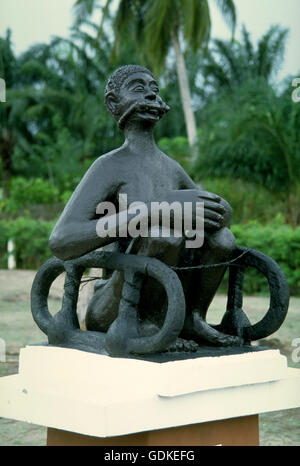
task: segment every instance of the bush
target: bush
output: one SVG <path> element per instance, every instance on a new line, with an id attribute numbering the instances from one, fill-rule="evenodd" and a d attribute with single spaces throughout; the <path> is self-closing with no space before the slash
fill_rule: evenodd
<path id="1" fill-rule="evenodd" d="M 280 193 L 274 193 L 259 184 L 228 176 L 219 177 L 209 176 L 202 176 L 201 170 L 195 171 L 192 162 L 192 157 L 187 138 L 181 137 L 173 138 L 161 138 L 158 143 L 159 148 L 169 156 L 179 162 L 188 174 L 206 190 L 219 195 L 229 202 L 233 210 L 233 223 L 245 223 L 254 219 L 262 223 L 271 222 L 278 213 L 286 214 L 286 197 Z"/>
<path id="2" fill-rule="evenodd" d="M 281 267 L 287 278 L 290 289 L 291 295 L 300 295 L 300 226 L 294 229 L 284 224 L 278 216 L 271 224 L 263 225 L 255 221 L 244 224 L 236 224 L 231 227 L 236 238 L 237 244 L 241 246 L 253 248 L 273 258 Z M 55 222 L 44 221 L 21 217 L 15 220 L 0 221 L 0 268 L 7 268 L 7 242 L 11 238 L 15 241 L 17 265 L 18 269 L 37 269 L 52 255 L 48 245 L 48 240 Z M 268 286 L 265 278 L 253 269 L 249 269 L 246 273 L 244 290 L 246 294 L 268 293 Z M 226 278 L 221 291 L 226 292 Z"/>
<path id="3" fill-rule="evenodd" d="M 53 204 L 59 200 L 59 193 L 58 188 L 54 186 L 48 181 L 41 178 L 33 178 L 13 177 L 10 183 L 10 195 L 9 199 L 1 201 L 3 213 L 13 213 L 21 210 L 28 206 L 35 205 Z"/>
<path id="4" fill-rule="evenodd" d="M 206 190 L 217 194 L 229 202 L 233 211 L 232 224 L 247 223 L 254 220 L 262 223 L 270 223 L 280 213 L 284 216 L 285 208 L 285 203 L 281 196 L 270 192 L 263 187 L 243 180 L 226 177 L 220 178 L 208 178 L 200 179 L 202 186 Z"/>
<path id="5" fill-rule="evenodd" d="M 294 228 L 282 223 L 282 219 L 279 215 L 273 222 L 267 225 L 262 225 L 257 222 L 250 222 L 244 225 L 232 225 L 232 231 L 235 236 L 238 245 L 256 249 L 269 256 L 277 262 L 286 276 L 290 290 L 291 295 L 300 295 L 300 227 Z M 260 274 L 252 269 L 249 269 L 246 273 L 247 279 L 245 280 L 244 291 L 249 294 L 268 292 L 268 287 L 266 279 Z"/>
<path id="6" fill-rule="evenodd" d="M 63 192 L 60 196 L 60 201 L 65 205 L 68 201 L 72 195 L 73 192 L 71 190 L 67 190 Z"/>
<path id="7" fill-rule="evenodd" d="M 15 243 L 15 251 L 17 266 L 20 269 L 37 269 L 52 255 L 48 245 L 48 240 L 51 232 L 54 226 L 54 222 L 50 222 L 32 219 L 24 217 L 21 217 L 15 220 L 0 220 L 0 268 L 7 268 L 7 243 L 9 239 L 13 239 Z"/>

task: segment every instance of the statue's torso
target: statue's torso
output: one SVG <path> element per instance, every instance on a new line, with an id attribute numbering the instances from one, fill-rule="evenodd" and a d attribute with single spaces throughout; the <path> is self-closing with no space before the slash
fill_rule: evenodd
<path id="1" fill-rule="evenodd" d="M 134 202 L 162 201 L 167 192 L 173 190 L 180 189 L 181 185 L 180 174 L 180 168 L 178 164 L 157 149 L 151 154 L 138 154 L 127 151 L 121 150 L 112 154 L 110 162 L 115 169 L 114 172 L 115 184 L 118 186 L 115 192 L 115 202 L 120 194 L 127 194 L 128 205 Z"/>

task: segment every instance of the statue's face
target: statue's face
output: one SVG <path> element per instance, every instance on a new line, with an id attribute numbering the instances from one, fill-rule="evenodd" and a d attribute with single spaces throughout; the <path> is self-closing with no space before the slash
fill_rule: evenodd
<path id="1" fill-rule="evenodd" d="M 153 123 L 154 124 L 170 109 L 163 101 L 159 95 L 159 90 L 157 82 L 152 76 L 144 72 L 134 72 L 124 82 L 121 87 L 118 97 L 118 112 L 121 118 L 125 116 L 128 121 L 141 120 L 145 120 Z"/>

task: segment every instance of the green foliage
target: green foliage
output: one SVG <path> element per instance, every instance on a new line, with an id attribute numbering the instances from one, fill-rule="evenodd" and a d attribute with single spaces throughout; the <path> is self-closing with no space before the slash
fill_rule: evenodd
<path id="1" fill-rule="evenodd" d="M 4 211 L 16 211 L 26 206 L 33 204 L 52 204 L 58 201 L 59 193 L 57 188 L 50 184 L 50 182 L 41 178 L 31 178 L 15 177 L 11 180 L 10 187 L 10 196 L 8 200 L 3 201 Z"/>
<path id="2" fill-rule="evenodd" d="M 241 179 L 262 185 L 271 192 L 278 193 L 286 200 L 285 212 L 287 221 L 292 225 L 300 224 L 300 134 L 298 129 L 300 122 L 300 106 L 293 102 L 288 91 L 278 96 L 264 78 L 259 78 L 254 80 L 247 81 L 236 89 L 234 93 L 222 93 L 202 111 L 201 137 L 199 137 L 200 155 L 196 161 L 192 171 L 194 178 L 228 176 Z"/>
<path id="3" fill-rule="evenodd" d="M 0 158 L 2 185 L 3 195 L 7 196 L 9 182 L 11 177 L 14 172 L 13 163 L 13 153 L 17 142 L 26 151 L 30 137 L 29 129 L 24 118 L 26 106 L 31 104 L 31 96 L 27 89 L 23 84 L 22 75 L 20 68 L 20 64 L 14 55 L 12 47 L 11 32 L 12 31 L 8 30 L 5 37 L 0 39 L 0 77 L 5 79 L 7 92 L 6 102 L 0 104 Z"/>
<path id="4" fill-rule="evenodd" d="M 59 187 L 60 191 L 71 188 L 74 189 L 84 174 L 82 156 L 82 146 L 75 138 L 67 127 L 63 124 L 61 115 L 57 114 L 52 117 L 53 128 L 51 135 L 46 132 L 40 131 L 35 135 L 35 140 L 31 147 L 30 155 L 26 157 L 26 155 L 21 147 L 17 147 L 14 154 L 14 164 L 16 171 L 28 176 L 39 176 L 43 175 L 47 180 L 48 185 L 54 185 Z"/>
<path id="5" fill-rule="evenodd" d="M 276 193 L 272 193 L 263 186 L 239 179 L 235 179 L 230 177 L 210 178 L 200 178 L 201 184 L 205 190 L 219 195 L 224 199 L 228 201 L 232 208 L 233 212 L 232 223 L 234 224 L 247 223 L 253 220 L 257 221 L 263 224 L 270 222 L 278 215 L 284 216 L 286 206 L 283 198 Z"/>
<path id="6" fill-rule="evenodd" d="M 130 2 L 120 1 L 118 14 L 112 23 L 109 13 L 110 0 L 105 2 L 101 25 L 86 20 L 100 3 L 96 0 L 76 0 L 76 12 L 79 21 L 70 40 L 53 39 L 50 44 L 36 45 L 19 57 L 14 56 L 10 31 L 0 42 L 0 74 L 7 82 L 7 102 L 0 105 L 0 149 L 2 184 L 5 198 L 2 204 L 3 213 L 20 215 L 20 210 L 36 204 L 48 211 L 50 206 L 66 202 L 85 171 L 96 158 L 121 144 L 123 139 L 116 125 L 108 115 L 103 102 L 103 93 L 106 80 L 117 65 L 112 60 L 116 51 L 110 35 L 102 29 L 103 19 L 108 18 L 108 26 L 122 22 L 122 28 L 115 28 L 116 37 L 125 37 L 118 45 L 118 66 L 131 62 L 159 65 L 165 60 L 172 42 L 172 33 L 179 28 L 187 51 L 185 57 L 198 121 L 199 157 L 192 163 L 187 138 L 175 136 L 185 134 L 185 129 L 173 57 L 160 79 L 161 94 L 172 110 L 155 129 L 160 149 L 175 158 L 196 181 L 202 183 L 204 188 L 220 195 L 229 201 L 233 208 L 233 228 L 239 244 L 256 248 L 276 259 L 286 272 L 293 293 L 299 293 L 299 227 L 293 230 L 279 222 L 263 226 L 281 212 L 292 225 L 300 224 L 300 105 L 292 102 L 290 80 L 284 92 L 278 94 L 270 83 L 282 61 L 287 31 L 274 26 L 259 40 L 257 48 L 252 44 L 248 31 L 244 28 L 241 42 L 214 40 L 214 49 L 208 53 L 202 64 L 203 55 L 190 53 L 207 39 L 210 25 L 207 2 L 175 1 Z M 48 238 L 53 224 L 21 217 L 16 220 L 0 221 L 0 244 L 2 267 L 6 266 L 6 243 L 11 236 L 17 244 L 17 259 L 19 268 L 37 268 L 49 257 Z M 266 283 L 249 270 L 250 281 L 246 281 L 246 291 L 251 292 L 266 291 Z M 218 1 L 223 13 L 235 25 L 233 1 Z M 148 49 L 141 60 L 136 52 L 136 43 Z M 80 25 L 87 26 L 91 32 L 81 29 Z M 204 70 L 204 80 L 198 79 Z M 249 223 L 249 218 L 261 223 Z M 195 8 L 197 15 L 190 13 Z"/>
<path id="7" fill-rule="evenodd" d="M 276 25 L 271 27 L 259 40 L 256 50 L 251 41 L 249 32 L 243 26 L 241 42 L 214 40 L 214 48 L 210 50 L 204 60 L 202 67 L 205 79 L 204 88 L 210 89 L 211 95 L 206 94 L 206 103 L 199 116 L 199 155 L 191 171 L 196 180 L 206 177 L 224 177 L 239 178 L 265 188 L 276 195 L 280 205 L 284 199 L 285 220 L 293 226 L 300 224 L 300 106 L 291 100 L 291 79 L 286 84 L 286 89 L 279 94 L 270 83 L 282 64 L 288 31 Z"/>
<path id="8" fill-rule="evenodd" d="M 219 39 L 213 40 L 213 45 L 203 58 L 203 62 L 201 66 L 205 80 L 205 85 L 211 87 L 213 91 L 218 93 L 226 90 L 232 90 L 241 85 L 244 81 L 262 76 L 268 83 L 275 75 L 281 67 L 283 60 L 286 42 L 288 34 L 288 30 L 282 28 L 278 25 L 273 25 L 269 29 L 258 41 L 256 50 L 251 40 L 250 35 L 245 26 L 242 29 L 242 39 L 240 43 L 236 40 L 232 41 L 226 41 Z"/>
<path id="9" fill-rule="evenodd" d="M 104 104 L 104 87 L 109 76 L 117 66 L 110 60 L 112 53 L 112 45 L 103 32 L 100 42 L 92 32 L 86 32 L 74 27 L 71 40 L 56 38 L 49 44 L 40 44 L 32 47 L 19 57 L 14 56 L 9 42 L 2 40 L 10 54 L 6 56 L 15 58 L 4 64 L 17 76 L 8 92 L 8 103 L 0 105 L 0 117 L 3 121 L 0 130 L 0 154 L 2 161 L 0 172 L 6 195 L 8 196 L 11 176 L 36 177 L 43 177 L 59 188 L 61 192 L 74 189 L 83 175 L 87 166 L 99 156 L 122 144 L 124 139 L 116 124 L 108 114 Z M 174 134 L 184 134 L 185 128 L 176 80 L 173 68 L 163 75 L 160 85 L 162 95 L 174 110 L 164 118 L 156 130 L 159 139 Z M 118 66 L 130 62 L 138 62 L 133 43 L 125 43 L 118 60 Z M 89 23 L 89 31 L 97 29 L 95 24 Z"/>
<path id="10" fill-rule="evenodd" d="M 63 203 L 65 205 L 67 203 L 71 196 L 73 192 L 74 191 L 68 190 L 65 191 L 61 194 L 60 199 Z"/>
<path id="11" fill-rule="evenodd" d="M 9 239 L 13 239 L 15 243 L 16 258 L 18 269 L 38 269 L 47 259 L 51 257 L 51 253 L 48 246 L 48 240 L 51 232 L 54 226 L 54 222 L 49 222 L 37 220 L 33 220 L 25 217 L 20 217 L 15 220 L 0 220 L 0 268 L 7 269 L 7 243 Z"/>
<path id="12" fill-rule="evenodd" d="M 176 70 L 180 89 L 180 97 L 184 114 L 185 123 L 190 145 L 194 147 L 196 131 L 196 125 L 190 95 L 188 79 L 185 79 L 186 73 L 185 59 L 183 49 L 188 54 L 195 56 L 199 49 L 207 46 L 210 37 L 211 27 L 209 0 L 120 0 L 116 3 L 109 0 L 103 3 L 98 0 L 76 0 L 75 7 L 75 25 L 89 24 L 88 20 L 98 7 L 102 12 L 101 21 L 97 27 L 97 38 L 102 38 L 105 23 L 112 25 L 113 48 L 111 57 L 120 65 L 120 58 L 124 52 L 124 48 L 131 48 L 134 44 L 135 56 L 137 55 L 137 62 L 152 69 L 157 76 L 166 68 L 167 58 L 171 57 L 171 51 L 175 51 Z M 236 12 L 233 0 L 218 0 L 216 3 L 226 23 L 230 26 L 233 34 L 235 28 L 236 20 Z"/>
<path id="13" fill-rule="evenodd" d="M 14 85 L 17 79 L 18 75 L 18 69 L 17 62 L 12 50 L 11 31 L 12 30 L 8 29 L 4 38 L 0 38 L 0 77 L 5 79 L 7 88 L 9 88 Z"/>
<path id="14" fill-rule="evenodd" d="M 48 181 L 41 178 L 28 178 L 14 177 L 11 183 L 11 197 L 13 200 L 21 205 L 24 203 L 29 204 L 52 204 L 53 202 L 57 202 L 58 196 L 58 189 L 54 186 Z"/>
<path id="15" fill-rule="evenodd" d="M 130 37 L 134 40 L 140 56 L 144 63 L 149 65 L 158 73 L 163 69 L 170 49 L 172 47 L 173 35 L 181 31 L 186 48 L 195 52 L 202 46 L 207 44 L 210 34 L 211 25 L 209 4 L 208 0 L 197 1 L 183 0 L 153 0 L 149 1 L 133 0 L 119 0 L 116 13 L 113 22 L 115 41 L 115 46 L 118 50 L 124 41 Z M 217 5 L 229 26 L 234 30 L 236 21 L 236 14 L 233 0 L 219 0 Z M 92 11 L 87 8 L 89 0 L 80 0 L 76 3 L 86 4 L 86 16 L 90 15 Z"/>
<path id="16" fill-rule="evenodd" d="M 289 285 L 291 295 L 300 295 L 300 226 L 294 229 L 283 223 L 282 218 L 280 216 L 271 223 L 267 225 L 262 225 L 257 222 L 250 222 L 244 225 L 233 225 L 232 230 L 236 238 L 237 244 L 256 249 L 269 256 L 277 262 L 285 274 Z M 249 294 L 269 291 L 266 280 L 263 276 L 250 269 L 247 273 L 248 277 L 244 289 Z"/>
<path id="17" fill-rule="evenodd" d="M 83 174 L 85 161 L 96 157 L 112 149 L 112 141 L 122 142 L 114 121 L 107 117 L 107 112 L 103 102 L 103 92 L 106 80 L 113 68 L 108 59 L 111 49 L 108 41 L 103 38 L 102 45 L 92 36 L 81 31 L 73 30 L 73 40 L 53 39 L 50 44 L 40 44 L 32 47 L 19 57 L 14 56 L 11 45 L 10 36 L 0 41 L 0 56 L 3 48 L 8 52 L 3 54 L 5 77 L 12 75 L 7 93 L 7 102 L 0 105 L 0 153 L 2 182 L 6 196 L 10 195 L 8 188 L 11 176 L 18 175 L 45 177 L 52 183 L 58 185 L 61 190 L 74 188 Z M 70 187 L 70 180 L 74 181 Z"/>
<path id="18" fill-rule="evenodd" d="M 280 215 L 269 225 L 263 225 L 256 221 L 250 222 L 246 224 L 236 224 L 232 226 L 232 230 L 235 236 L 238 245 L 256 249 L 274 259 L 282 269 L 287 278 L 290 289 L 291 295 L 300 295 L 300 227 L 294 229 L 284 224 Z M 15 240 L 17 265 L 21 269 L 38 269 L 51 255 L 48 245 L 48 239 L 54 226 L 54 222 L 48 222 L 21 217 L 15 220 L 0 221 L 0 268 L 7 268 L 7 241 L 11 238 Z M 246 274 L 244 290 L 247 294 L 268 293 L 268 286 L 265 278 L 250 268 Z M 223 285 L 222 291 L 226 291 Z"/>

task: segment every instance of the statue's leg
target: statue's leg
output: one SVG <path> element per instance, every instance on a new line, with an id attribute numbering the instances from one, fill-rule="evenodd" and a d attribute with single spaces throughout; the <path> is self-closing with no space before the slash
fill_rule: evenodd
<path id="1" fill-rule="evenodd" d="M 231 259 L 235 246 L 234 237 L 228 228 L 225 227 L 213 234 L 206 235 L 204 245 L 198 250 L 185 249 L 185 237 L 160 237 L 150 236 L 146 238 L 138 238 L 132 241 L 130 248 L 127 252 L 156 258 L 170 266 L 182 267 L 192 265 L 207 265 L 227 261 Z M 225 335 L 209 326 L 205 321 L 207 310 L 217 290 L 227 267 L 210 268 L 188 272 L 177 272 L 181 279 L 187 302 L 187 316 L 184 329 L 181 338 L 221 345 L 231 345 L 236 343 L 231 340 L 237 338 Z M 117 316 L 124 280 L 123 273 L 115 271 L 112 275 L 95 293 L 88 307 L 86 322 L 87 329 L 106 332 L 111 324 Z M 166 300 L 164 289 L 153 279 L 145 277 L 141 290 L 141 297 L 139 307 L 140 327 L 141 335 L 151 334 L 155 333 L 164 321 Z"/>
<path id="2" fill-rule="evenodd" d="M 226 200 L 220 201 L 226 209 L 226 214 L 223 220 L 225 225 L 220 229 L 214 232 L 205 232 L 203 247 L 191 249 L 186 255 L 191 257 L 189 260 L 193 266 L 204 265 L 203 269 L 194 269 L 181 280 L 186 283 L 184 287 L 186 292 L 187 304 L 187 309 L 191 311 L 197 310 L 201 318 L 205 320 L 208 308 L 221 282 L 226 270 L 226 266 L 213 267 L 209 267 L 210 265 L 222 263 L 230 261 L 236 248 L 236 243 L 234 235 L 230 230 L 231 214 L 231 209 Z"/>
<path id="3" fill-rule="evenodd" d="M 194 269 L 192 273 L 192 277 L 189 284 L 188 308 L 197 309 L 201 317 L 205 320 L 208 308 L 222 280 L 226 270 L 226 266 L 220 266 L 216 267 L 209 267 L 198 270 Z M 202 247 L 195 251 L 194 258 L 194 265 L 198 265 L 209 266 L 230 261 L 236 248 L 236 244 L 234 236 L 228 228 L 225 227 L 220 230 L 212 234 L 206 235 L 204 243 Z"/>
<path id="4" fill-rule="evenodd" d="M 221 282 L 227 267 L 225 266 L 203 268 L 199 270 L 195 269 L 190 276 L 188 288 L 186 293 L 187 307 L 187 312 L 185 325 L 182 334 L 184 338 L 191 338 L 200 343 L 205 344 L 205 343 L 220 346 L 229 346 L 242 344 L 242 340 L 238 337 L 230 336 L 218 331 L 210 326 L 206 322 L 206 315 L 210 304 Z M 194 251 L 194 265 L 202 265 L 206 266 L 231 261 L 236 245 L 234 236 L 228 228 L 225 227 L 220 230 L 212 234 L 207 234 L 202 248 Z"/>
<path id="5" fill-rule="evenodd" d="M 141 289 L 141 297 L 139 307 L 139 313 L 141 324 L 141 330 L 144 334 L 155 333 L 162 325 L 164 321 L 167 304 L 166 296 L 164 288 L 154 279 L 150 277 L 144 277 L 143 283 Z M 145 238 L 140 238 L 136 244 L 137 248 L 134 252 L 139 255 L 155 258 L 169 266 L 178 265 L 182 251 L 184 247 L 184 237 L 176 237 L 172 235 L 167 237 L 156 237 L 157 234 L 161 235 L 161 229 L 154 227 L 149 230 L 149 237 Z"/>
<path id="6" fill-rule="evenodd" d="M 109 279 L 100 281 L 100 285 L 95 288 L 95 292 L 88 306 L 86 317 L 86 328 L 89 330 L 94 330 L 106 332 L 111 324 L 117 316 L 124 282 L 124 276 L 123 272 L 115 271 Z M 183 248 L 183 238 L 172 237 L 161 237 L 151 236 L 153 229 L 147 238 L 138 237 L 131 242 L 129 247 L 126 252 L 156 258 L 169 265 L 177 265 Z M 142 326 L 141 330 L 143 334 L 149 334 L 154 333 L 163 322 L 164 318 L 163 308 L 166 300 L 164 289 L 153 279 L 149 278 L 145 278 L 141 292 L 140 315 Z M 157 229 L 154 228 L 155 233 L 157 234 Z"/>
<path id="7" fill-rule="evenodd" d="M 113 321 L 114 321 L 118 314 L 118 309 L 121 297 L 122 289 L 124 281 L 124 272 L 114 271 L 111 277 L 106 280 L 102 280 L 95 290 L 94 294 L 89 302 L 86 314 L 85 323 L 87 330 L 91 330 L 103 332 L 106 332 Z"/>
<path id="8" fill-rule="evenodd" d="M 150 335 L 156 332 L 162 326 L 165 316 L 166 304 L 167 304 L 165 291 L 158 283 L 157 281 L 150 278 L 145 278 L 141 293 L 141 300 L 139 308 L 141 320 L 141 334 L 146 335 Z M 167 237 L 155 237 L 143 238 L 140 242 L 137 254 L 147 255 L 149 257 L 154 257 L 171 267 L 173 266 L 177 267 L 182 265 L 186 265 L 185 250 L 186 237 L 175 237 L 171 231 L 171 236 Z M 179 351 L 192 352 L 198 350 L 198 345 L 195 341 L 186 339 L 181 336 L 169 349 L 169 351 Z M 186 285 L 183 281 L 183 290 L 187 289 Z M 155 228 L 151 230 L 151 234 L 157 229 Z M 185 259 L 184 263 L 181 261 Z"/>

